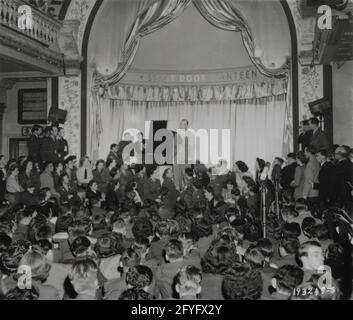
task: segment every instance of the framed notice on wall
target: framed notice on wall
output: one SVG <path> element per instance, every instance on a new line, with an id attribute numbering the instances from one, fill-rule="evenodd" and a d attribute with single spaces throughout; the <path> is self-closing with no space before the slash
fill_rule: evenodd
<path id="1" fill-rule="evenodd" d="M 18 91 L 18 124 L 47 124 L 47 88 L 40 88 L 38 89 L 22 89 Z"/>

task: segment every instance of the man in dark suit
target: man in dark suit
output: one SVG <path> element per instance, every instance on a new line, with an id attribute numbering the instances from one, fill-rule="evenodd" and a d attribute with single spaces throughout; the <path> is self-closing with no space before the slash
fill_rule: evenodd
<path id="1" fill-rule="evenodd" d="M 333 184 L 334 174 L 335 168 L 333 163 L 328 160 L 328 155 L 329 157 L 328 151 L 324 150 L 320 150 L 320 151 L 316 153 L 316 158 L 320 164 L 320 169 L 318 178 L 318 182 L 314 183 L 314 189 L 319 190 L 319 198 L 320 204 L 323 209 L 327 209 L 332 202 L 333 196 Z"/>
<path id="2" fill-rule="evenodd" d="M 54 126 L 52 127 L 47 127 L 45 130 L 45 136 L 42 143 L 40 151 L 41 157 L 42 162 L 48 162 L 48 161 L 52 162 L 56 162 L 60 159 L 59 158 L 57 153 L 56 138 L 58 132 L 58 128 Z"/>
<path id="3" fill-rule="evenodd" d="M 319 126 L 319 120 L 316 118 L 311 118 L 309 121 L 310 125 L 310 129 L 311 128 L 313 132 L 310 141 L 310 146 L 313 147 L 316 151 L 323 150 L 327 150 L 330 148 L 330 144 L 326 136 Z"/>
<path id="4" fill-rule="evenodd" d="M 110 149 L 110 151 L 107 157 L 107 162 L 110 159 L 115 160 L 117 164 L 120 163 L 121 165 L 122 161 L 121 157 L 119 157 L 118 152 L 118 145 L 114 143 L 115 144 L 111 144 Z"/>
<path id="5" fill-rule="evenodd" d="M 335 168 L 334 181 L 334 199 L 337 205 L 343 208 L 352 216 L 352 201 L 353 203 L 352 195 L 352 191 L 351 187 L 353 180 L 353 168 L 352 164 L 349 159 L 349 151 L 347 147 L 341 146 L 335 150 L 335 158 L 337 161 Z"/>
<path id="6" fill-rule="evenodd" d="M 291 182 L 294 180 L 295 170 L 298 165 L 296 161 L 296 154 L 294 153 L 289 153 L 287 156 L 287 165 L 282 169 L 280 179 L 280 183 L 283 189 L 283 191 L 290 191 L 292 195 L 294 191 L 294 188 L 290 186 Z"/>
<path id="7" fill-rule="evenodd" d="M 57 141 L 56 142 L 57 154 L 60 160 L 60 161 L 64 161 L 65 157 L 69 154 L 68 142 L 67 141 L 64 137 L 65 133 L 64 128 L 63 129 L 62 127 L 58 129 Z"/>
<path id="8" fill-rule="evenodd" d="M 302 128 L 303 132 L 299 135 L 298 140 L 298 142 L 301 147 L 302 148 L 300 148 L 303 152 L 307 146 L 309 146 L 312 134 L 312 130 L 310 128 L 309 122 L 308 120 L 304 120 L 302 123 Z"/>
<path id="9" fill-rule="evenodd" d="M 32 160 L 34 164 L 36 163 L 41 164 L 41 160 L 40 151 L 41 147 L 42 139 L 40 136 L 42 128 L 38 125 L 34 125 L 32 128 L 31 135 L 28 144 L 28 148 L 29 152 L 28 156 L 29 160 Z"/>

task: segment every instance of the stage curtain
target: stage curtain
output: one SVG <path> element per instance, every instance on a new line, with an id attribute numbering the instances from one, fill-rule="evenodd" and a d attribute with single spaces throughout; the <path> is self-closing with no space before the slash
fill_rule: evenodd
<path id="1" fill-rule="evenodd" d="M 252 35 L 253 44 L 247 44 L 245 36 L 243 39 L 250 55 L 254 60 L 272 73 L 277 70 L 282 70 L 289 69 L 289 58 L 291 55 L 291 40 L 289 27 L 287 19 L 280 1 L 248 0 L 229 0 L 233 9 L 240 13 L 246 22 Z"/>
<path id="2" fill-rule="evenodd" d="M 141 0 L 137 1 L 133 0 L 115 0 L 113 1 L 108 1 L 107 6 L 99 15 L 97 18 L 100 22 L 94 28 L 93 34 L 90 36 L 95 38 L 95 47 L 91 49 L 94 50 L 94 60 L 90 62 L 91 66 L 95 68 L 97 72 L 103 75 L 108 75 L 117 70 L 119 65 L 123 63 L 125 59 L 124 54 L 124 45 L 128 36 L 131 32 L 131 27 L 134 23 L 139 15 L 157 0 Z M 114 39 L 110 39 L 105 35 L 114 35 Z M 114 24 L 110 22 L 114 20 Z"/>
<path id="3" fill-rule="evenodd" d="M 230 130 L 230 146 L 229 157 L 230 165 L 237 160 L 244 160 L 253 170 L 256 157 L 261 157 L 271 162 L 275 156 L 283 156 L 283 149 L 284 121 L 286 109 L 286 95 L 268 97 L 259 99 L 243 100 L 236 102 L 151 102 L 119 100 L 111 100 L 102 110 L 102 125 L 103 129 L 101 139 L 102 143 L 99 148 L 99 156 L 104 159 L 109 151 L 109 145 L 122 139 L 125 130 L 130 129 L 145 132 L 145 120 L 168 120 L 168 129 L 176 130 L 181 119 L 185 118 L 189 120 L 190 127 L 196 130 L 203 128 L 207 129 Z M 195 154 L 196 159 L 210 152 L 206 145 L 202 145 L 201 154 Z M 219 159 L 221 155 L 219 149 L 219 155 L 214 154 L 214 159 Z"/>
<path id="4" fill-rule="evenodd" d="M 255 173 L 255 159 L 258 157 L 271 162 L 276 156 L 284 157 L 287 151 L 283 147 L 284 127 L 286 112 L 286 96 L 273 97 L 259 99 L 246 103 L 241 103 L 236 105 L 236 118 L 234 142 L 234 154 L 236 158 L 243 157 L 252 172 Z"/>
<path id="5" fill-rule="evenodd" d="M 241 32 L 244 44 L 252 61 L 262 73 L 268 76 L 284 76 L 288 74 L 288 58 L 290 54 L 289 32 L 287 23 L 280 4 L 269 1 L 252 0 L 248 1 L 228 0 L 148 0 L 127 2 L 119 0 L 117 4 L 120 13 L 117 19 L 117 31 L 111 43 L 114 48 L 101 51 L 102 58 L 98 55 L 95 62 L 97 66 L 94 75 L 94 83 L 93 87 L 96 91 L 101 87 L 107 88 L 118 83 L 124 77 L 134 58 L 139 46 L 140 39 L 145 36 L 161 28 L 179 16 L 192 1 L 203 17 L 218 28 L 230 31 Z M 117 65 L 115 71 L 105 74 L 112 69 L 100 64 Z M 112 58 L 112 54 L 117 56 Z M 282 29 L 287 26 L 286 30 Z M 123 5 L 119 5 L 120 1 Z"/>
<path id="6" fill-rule="evenodd" d="M 229 31 L 241 31 L 244 44 L 252 61 L 259 69 L 264 74 L 268 76 L 283 76 L 289 73 L 288 67 L 290 54 L 290 45 L 289 40 L 285 37 L 282 43 L 283 34 L 288 36 L 289 32 L 284 32 L 283 27 L 288 25 L 286 21 L 279 3 L 274 6 L 273 1 L 253 0 L 248 1 L 228 0 L 192 0 L 196 7 L 205 19 L 217 27 Z M 276 9 L 274 13 L 272 9 Z"/>
<path id="7" fill-rule="evenodd" d="M 138 49 L 139 43 L 141 38 L 161 28 L 179 16 L 190 3 L 191 0 L 161 0 L 149 2 L 146 8 L 139 13 L 129 30 L 123 48 L 123 61 L 119 63 L 117 69 L 112 74 L 106 75 L 102 74 L 96 70 L 94 74 L 94 89 L 96 90 L 101 86 L 106 88 L 119 82 L 126 73 L 132 62 Z"/>

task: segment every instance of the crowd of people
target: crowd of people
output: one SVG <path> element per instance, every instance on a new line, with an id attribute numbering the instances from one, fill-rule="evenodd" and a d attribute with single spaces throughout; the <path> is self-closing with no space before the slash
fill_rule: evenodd
<path id="1" fill-rule="evenodd" d="M 353 224 L 352 215 L 353 151 L 347 146 L 328 146 L 317 127 L 317 120 L 309 120 L 314 129 L 309 138 L 301 136 L 304 152 L 287 154 L 286 160 L 278 157 L 271 163 L 256 158 L 256 171 L 252 173 L 247 164 L 240 160 L 234 163 L 229 171 L 227 161 L 222 161 L 214 168 L 208 168 L 200 162 L 184 167 L 183 188 L 176 186 L 172 167 L 167 167 L 160 179 L 157 165 L 127 164 L 118 153 L 118 144 L 112 144 L 108 157 L 93 164 L 88 157 L 77 158 L 69 155 L 68 147 L 63 138 L 63 129 L 48 127 L 43 138 L 39 127 L 33 127 L 29 148 L 29 156 L 7 161 L 4 156 L 0 156 L 1 203 L 0 218 L 0 298 L 6 300 L 149 300 L 153 299 L 266 300 L 327 300 L 352 299 L 352 250 Z"/>

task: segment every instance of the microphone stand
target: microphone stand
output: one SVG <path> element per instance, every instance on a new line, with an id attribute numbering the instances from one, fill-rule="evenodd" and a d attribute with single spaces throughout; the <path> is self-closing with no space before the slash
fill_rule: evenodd
<path id="1" fill-rule="evenodd" d="M 278 220 L 280 220 L 280 216 L 279 201 L 279 183 L 277 179 L 276 178 L 275 185 L 275 201 L 276 209 L 276 213 Z"/>
<path id="2" fill-rule="evenodd" d="M 263 234 L 263 238 L 266 238 L 267 236 L 267 228 L 266 209 L 266 194 L 267 190 L 265 181 L 260 181 L 261 199 L 261 214 L 262 222 Z"/>

